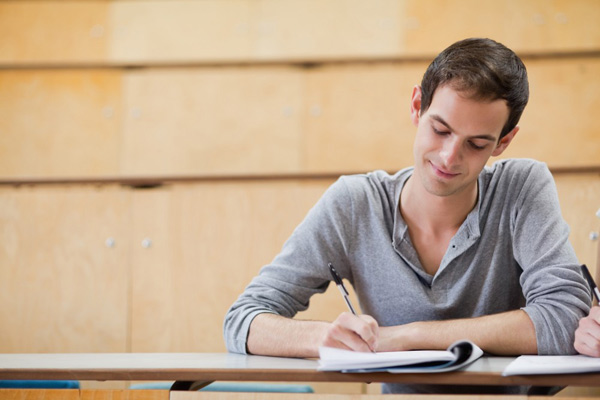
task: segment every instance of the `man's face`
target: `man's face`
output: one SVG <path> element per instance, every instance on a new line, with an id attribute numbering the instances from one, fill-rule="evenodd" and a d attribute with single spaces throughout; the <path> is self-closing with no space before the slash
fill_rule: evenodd
<path id="1" fill-rule="evenodd" d="M 500 155 L 519 129 L 515 128 L 498 143 L 501 131 L 509 116 L 509 109 L 504 100 L 480 101 L 470 99 L 464 94 L 454 90 L 448 85 L 438 87 L 427 111 L 420 115 L 420 88 L 416 87 L 413 93 L 412 108 L 412 119 L 417 128 L 417 132 L 414 146 L 415 174 L 428 192 L 438 196 L 449 196 L 463 193 L 468 190 L 476 190 L 476 182 L 479 174 L 490 157 Z"/>

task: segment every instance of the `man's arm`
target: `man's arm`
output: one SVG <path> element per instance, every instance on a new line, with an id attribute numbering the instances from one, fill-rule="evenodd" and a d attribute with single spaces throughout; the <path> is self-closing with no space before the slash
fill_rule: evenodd
<path id="1" fill-rule="evenodd" d="M 596 357 L 600 357 L 600 306 L 594 306 L 591 310 L 589 315 L 580 320 L 578 329 L 575 332 L 574 348 L 581 354 Z"/>
<path id="2" fill-rule="evenodd" d="M 376 348 L 379 327 L 374 319 L 367 315 L 356 316 L 347 312 L 342 314 L 333 322 L 297 320 L 266 313 L 257 315 L 252 322 L 248 336 L 247 347 L 248 352 L 252 354 L 293 357 L 318 357 L 318 346 L 325 346 L 349 349 L 357 351 L 369 351 Z"/>
<path id="3" fill-rule="evenodd" d="M 475 318 L 441 321 L 425 321 L 390 327 L 378 327 L 374 319 L 367 315 L 355 316 L 349 313 L 343 313 L 333 322 L 294 320 L 271 314 L 260 314 L 253 321 L 249 333 L 247 346 L 250 354 L 296 357 L 318 357 L 318 347 L 322 345 L 368 352 L 371 348 L 377 351 L 390 351 L 428 349 L 446 349 L 457 340 L 470 339 L 485 351 L 500 355 L 537 354 L 537 346 L 534 326 L 528 315 L 522 309 L 503 313 Z"/>
<path id="4" fill-rule="evenodd" d="M 537 343 L 534 325 L 528 315 L 521 309 L 502 313 L 472 318 L 441 321 L 422 321 L 400 326 L 380 328 L 380 334 L 378 351 L 433 349 L 445 349 L 458 340 L 467 339 L 472 341 L 485 351 L 493 354 L 502 355 L 537 354 Z"/>

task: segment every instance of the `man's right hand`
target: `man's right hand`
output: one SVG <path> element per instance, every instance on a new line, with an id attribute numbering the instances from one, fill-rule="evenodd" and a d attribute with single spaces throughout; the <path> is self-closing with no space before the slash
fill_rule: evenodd
<path id="1" fill-rule="evenodd" d="M 339 348 L 356 351 L 369 352 L 376 351 L 379 334 L 379 327 L 375 319 L 368 315 L 364 315 L 356 316 L 349 312 L 344 312 L 337 317 L 335 321 L 332 322 L 327 330 L 322 342 L 323 346 Z"/>

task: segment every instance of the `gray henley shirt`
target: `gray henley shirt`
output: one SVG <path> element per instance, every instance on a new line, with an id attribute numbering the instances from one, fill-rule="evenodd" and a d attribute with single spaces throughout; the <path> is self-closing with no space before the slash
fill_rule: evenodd
<path id="1" fill-rule="evenodd" d="M 539 354 L 572 354 L 574 335 L 579 319 L 588 313 L 591 302 L 590 293 L 579 271 L 577 258 L 568 240 L 569 228 L 561 215 L 555 184 L 546 164 L 526 159 L 508 159 L 484 168 L 478 179 L 478 201 L 451 241 L 437 272 L 432 276 L 422 268 L 399 209 L 400 194 L 405 183 L 412 174 L 414 168 L 406 168 L 392 175 L 379 171 L 361 175 L 343 176 L 329 188 L 296 229 L 271 264 L 264 266 L 227 313 L 224 325 L 226 346 L 230 352 L 245 353 L 249 327 L 254 317 L 261 313 L 272 313 L 291 318 L 308 307 L 311 296 L 325 291 L 331 279 L 326 263 L 333 263 L 340 275 L 351 282 L 364 313 L 373 316 L 380 326 L 391 326 L 426 320 L 441 320 L 474 317 L 522 309 L 529 315 L 535 327 Z M 384 391 L 406 391 L 398 385 L 389 385 Z"/>

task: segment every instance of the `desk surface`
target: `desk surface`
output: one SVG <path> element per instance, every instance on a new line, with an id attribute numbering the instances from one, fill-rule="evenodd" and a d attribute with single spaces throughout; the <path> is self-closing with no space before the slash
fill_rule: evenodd
<path id="1" fill-rule="evenodd" d="M 445 373 L 425 373 L 393 374 L 381 372 L 356 374 L 317 371 L 317 360 L 256 356 L 222 353 L 100 353 L 88 354 L 73 354 L 0 354 L 0 379 L 133 380 L 221 381 L 287 381 L 310 382 L 388 382 L 407 383 L 501 385 L 573 386 L 600 386 L 600 373 L 584 374 L 540 375 L 502 377 L 502 371 L 515 358 L 509 357 L 483 357 L 464 370 Z"/>

